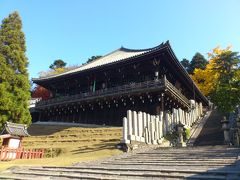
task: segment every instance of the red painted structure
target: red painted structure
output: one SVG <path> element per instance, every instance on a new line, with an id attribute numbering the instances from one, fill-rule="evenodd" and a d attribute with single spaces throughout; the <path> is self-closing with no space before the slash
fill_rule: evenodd
<path id="1" fill-rule="evenodd" d="M 44 150 L 42 149 L 37 149 L 39 150 L 33 149 L 23 149 L 22 145 L 22 141 L 23 137 L 30 136 L 27 131 L 27 127 L 26 125 L 13 123 L 7 122 L 0 136 L 3 140 L 2 145 L 0 149 L 0 161 L 6 160 L 5 161 L 16 159 L 28 159 L 39 158 L 43 158 L 44 152 Z"/>

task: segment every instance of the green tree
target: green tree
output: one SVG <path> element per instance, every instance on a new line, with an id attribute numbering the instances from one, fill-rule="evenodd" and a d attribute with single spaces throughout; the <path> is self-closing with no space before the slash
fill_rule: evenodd
<path id="1" fill-rule="evenodd" d="M 239 67 L 240 63 L 240 59 L 237 52 L 232 52 L 229 47 L 225 49 L 221 49 L 218 47 L 213 49 L 213 51 L 209 53 L 209 62 L 205 69 L 196 68 L 193 75 L 191 76 L 200 89 L 205 95 L 210 97 L 212 102 L 216 105 L 220 111 L 227 114 L 235 110 L 237 105 L 240 105 L 240 71 Z"/>
<path id="2" fill-rule="evenodd" d="M 67 63 L 66 63 L 62 60 L 60 59 L 58 59 L 54 61 L 53 64 L 50 65 L 49 68 L 55 70 L 59 68 L 64 68 L 65 67 Z"/>
<path id="3" fill-rule="evenodd" d="M 208 62 L 204 57 L 203 55 L 197 52 L 193 57 L 191 61 L 189 69 L 189 73 L 192 74 L 195 68 L 201 69 L 205 69 L 205 68 L 208 63 Z"/>
<path id="4" fill-rule="evenodd" d="M 103 56 L 99 55 L 96 55 L 98 56 L 93 56 L 87 60 L 87 64 L 88 63 L 97 59 L 101 58 Z"/>
<path id="5" fill-rule="evenodd" d="M 0 32 L 0 95 L 0 129 L 6 121 L 10 121 L 20 123 L 31 124 L 31 118 L 30 113 L 28 107 L 28 101 L 30 98 L 30 81 L 29 83 L 27 68 L 28 64 L 28 60 L 25 54 L 26 50 L 24 33 L 22 31 L 22 24 L 20 16 L 17 12 L 13 12 L 13 13 L 3 20 L 1 25 Z"/>
<path id="6" fill-rule="evenodd" d="M 232 112 L 235 110 L 237 105 L 240 105 L 240 70 L 239 68 L 240 60 L 237 52 L 233 52 L 228 48 L 225 50 L 219 50 L 217 47 L 212 55 L 211 53 L 211 58 L 216 60 L 215 61 L 215 66 L 214 70 L 218 72 L 219 72 L 219 79 L 216 85 L 216 89 L 215 90 L 212 94 L 212 100 L 218 107 L 221 111 L 225 113 Z"/>
<path id="7" fill-rule="evenodd" d="M 188 60 L 184 58 L 181 62 L 180 62 L 187 72 L 189 73 L 190 68 L 190 64 L 189 60 Z"/>

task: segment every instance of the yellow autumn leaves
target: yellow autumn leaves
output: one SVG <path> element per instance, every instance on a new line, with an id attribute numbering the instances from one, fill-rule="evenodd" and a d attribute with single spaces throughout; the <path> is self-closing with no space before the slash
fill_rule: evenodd
<path id="1" fill-rule="evenodd" d="M 231 46 L 230 46 L 225 49 L 221 49 L 220 47 L 217 47 L 212 50 L 212 52 L 208 53 L 209 61 L 209 62 L 204 70 L 197 68 L 194 70 L 193 75 L 191 75 L 192 78 L 196 84 L 205 96 L 207 96 L 215 90 L 221 72 L 219 72 L 217 66 L 219 63 L 216 62 L 221 60 L 219 57 L 224 53 L 225 53 L 231 49 Z"/>

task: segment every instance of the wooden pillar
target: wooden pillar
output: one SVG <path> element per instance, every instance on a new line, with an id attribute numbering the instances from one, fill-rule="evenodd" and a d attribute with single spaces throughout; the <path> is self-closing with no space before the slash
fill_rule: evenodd
<path id="1" fill-rule="evenodd" d="M 165 94 L 163 92 L 161 95 L 161 111 L 164 111 L 164 98 Z"/>
<path id="2" fill-rule="evenodd" d="M 42 115 L 42 111 L 39 111 L 39 114 L 38 121 L 41 121 Z"/>

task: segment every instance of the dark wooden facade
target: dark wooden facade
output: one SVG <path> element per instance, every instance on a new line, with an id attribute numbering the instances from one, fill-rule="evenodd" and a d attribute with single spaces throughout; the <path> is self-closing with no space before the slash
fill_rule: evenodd
<path id="1" fill-rule="evenodd" d="M 44 121 L 71 122 L 112 125 L 121 125 L 123 116 L 124 117 L 128 109 L 139 111 L 144 111 L 153 114 L 157 114 L 161 109 L 171 111 L 173 107 L 176 108 L 180 107 L 187 111 L 190 107 L 189 100 L 193 99 L 206 105 L 208 102 L 193 82 L 187 73 L 181 65 L 174 54 L 168 42 L 153 48 L 142 50 L 133 50 L 121 48 L 97 60 L 72 71 L 51 77 L 33 79 L 34 82 L 46 88 L 52 92 L 52 98 L 48 100 L 37 102 L 36 109 L 39 113 L 38 120 Z"/>

